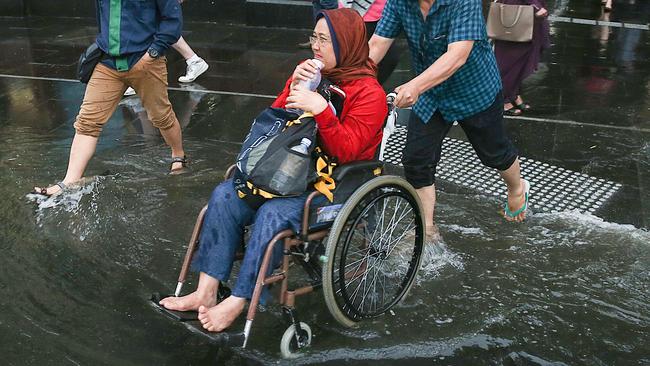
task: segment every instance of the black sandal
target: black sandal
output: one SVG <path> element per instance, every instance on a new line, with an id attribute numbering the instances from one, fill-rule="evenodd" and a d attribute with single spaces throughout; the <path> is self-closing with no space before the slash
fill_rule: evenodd
<path id="1" fill-rule="evenodd" d="M 528 111 L 532 108 L 531 107 L 530 105 L 525 103 L 526 102 L 523 102 L 519 104 L 514 104 L 514 106 L 523 112 Z"/>
<path id="2" fill-rule="evenodd" d="M 510 108 L 503 111 L 504 115 L 513 116 L 521 116 L 523 113 L 521 109 L 520 110 L 517 106 L 513 106 Z"/>
<path id="3" fill-rule="evenodd" d="M 188 160 L 186 156 L 182 156 L 184 157 L 172 157 L 172 159 L 170 165 L 170 174 L 178 174 L 185 170 L 186 167 L 187 169 L 188 164 Z M 174 163 L 181 163 L 183 167 L 174 169 L 172 168 Z"/>
<path id="4" fill-rule="evenodd" d="M 50 197 L 56 194 L 58 194 L 62 192 L 67 188 L 66 184 L 61 181 L 62 182 L 57 182 L 55 185 L 60 187 L 60 191 L 57 192 L 52 194 L 48 194 L 47 191 L 48 187 L 42 188 L 41 187 L 40 191 L 34 191 L 31 193 L 37 194 L 44 195 L 42 196 Z"/>

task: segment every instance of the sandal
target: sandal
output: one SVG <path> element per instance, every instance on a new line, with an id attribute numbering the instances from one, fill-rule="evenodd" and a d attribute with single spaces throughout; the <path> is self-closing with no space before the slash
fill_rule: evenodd
<path id="1" fill-rule="evenodd" d="M 170 174 L 179 174 L 181 173 L 187 168 L 188 164 L 188 160 L 186 156 L 182 156 L 184 157 L 172 157 L 172 159 L 170 163 Z M 180 168 L 175 168 L 177 169 L 172 168 L 175 163 L 181 163 L 182 167 Z"/>
<path id="2" fill-rule="evenodd" d="M 46 197 L 50 197 L 58 194 L 62 192 L 67 188 L 66 184 L 61 181 L 55 184 L 55 185 L 60 187 L 60 190 L 55 193 L 51 194 L 47 194 L 48 187 L 42 188 L 39 190 L 35 190 L 31 193 L 42 195 Z"/>
<path id="3" fill-rule="evenodd" d="M 513 212 L 509 208 L 507 200 L 504 204 L 503 211 L 504 215 L 508 218 L 514 219 L 520 214 L 528 209 L 529 197 L 530 185 L 528 181 L 524 179 L 522 179 L 524 186 L 524 195 L 525 201 L 521 208 Z"/>
<path id="4" fill-rule="evenodd" d="M 513 116 L 521 116 L 523 112 L 522 112 L 521 108 L 520 110 L 517 106 L 512 106 L 511 108 L 507 109 L 504 110 L 504 115 Z"/>
<path id="5" fill-rule="evenodd" d="M 523 112 L 528 111 L 532 108 L 531 107 L 530 105 L 525 103 L 526 102 L 523 102 L 519 104 L 515 104 L 515 107 Z"/>

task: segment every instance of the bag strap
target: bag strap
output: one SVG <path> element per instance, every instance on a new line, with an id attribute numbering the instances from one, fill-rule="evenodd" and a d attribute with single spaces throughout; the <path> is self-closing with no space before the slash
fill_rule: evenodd
<path id="1" fill-rule="evenodd" d="M 507 28 L 511 28 L 515 26 L 518 22 L 521 16 L 522 12 L 522 6 L 518 6 L 517 10 L 517 14 L 513 23 L 509 25 L 505 25 L 504 22 L 504 6 L 500 6 L 500 20 L 502 25 Z"/>
<path id="2" fill-rule="evenodd" d="M 314 151 L 317 157 L 316 162 L 316 171 L 318 178 L 314 184 L 314 188 L 321 193 L 331 202 L 333 202 L 333 192 L 336 187 L 336 183 L 332 176 L 334 168 L 337 164 L 324 154 L 318 146 Z"/>
<path id="3" fill-rule="evenodd" d="M 322 78 L 320 83 L 316 90 L 328 103 L 334 110 L 336 115 L 340 116 L 346 96 L 345 92 L 336 85 L 331 82 L 326 78 Z"/>
<path id="4" fill-rule="evenodd" d="M 278 196 L 271 193 L 265 191 L 253 185 L 250 181 L 246 181 L 246 185 L 253 195 L 258 195 L 263 197 L 267 199 L 278 197 Z M 241 195 L 240 198 L 242 198 Z"/>

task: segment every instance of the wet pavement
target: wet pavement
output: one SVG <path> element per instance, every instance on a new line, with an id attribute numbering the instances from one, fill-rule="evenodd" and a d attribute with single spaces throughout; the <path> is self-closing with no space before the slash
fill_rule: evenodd
<path id="1" fill-rule="evenodd" d="M 185 143 L 192 160 L 192 174 L 179 177 L 166 176 L 167 149 L 144 115 L 137 98 L 125 98 L 107 125 L 87 173 L 93 177 L 83 190 L 59 200 L 36 203 L 25 195 L 33 185 L 54 182 L 62 177 L 84 86 L 73 80 L 78 54 L 93 39 L 96 26 L 93 19 L 0 17 L 3 55 L 0 59 L 0 224 L 0 308 L 0 346 L 7 364 L 282 364 L 277 346 L 285 326 L 278 308 L 272 306 L 256 320 L 248 350 L 218 348 L 157 314 L 145 301 L 151 292 L 172 289 L 194 218 L 236 153 L 253 117 L 278 93 L 297 62 L 310 56 L 294 46 L 305 39 L 309 31 L 187 21 L 184 36 L 211 67 L 191 86 L 181 86 L 174 80 L 184 72 L 184 61 L 172 51 L 168 56 L 172 104 L 184 128 Z M 592 365 L 649 364 L 650 286 L 650 59 L 650 2 L 622 0 L 608 16 L 596 4 L 568 0 L 552 2 L 552 45 L 538 73 L 525 82 L 523 96 L 535 108 L 522 118 L 507 118 L 508 131 L 525 157 L 623 185 L 595 217 L 573 211 L 553 214 L 535 213 L 525 225 L 506 225 L 498 218 L 496 200 L 442 181 L 437 217 L 447 246 L 429 256 L 417 286 L 396 313 L 350 330 L 341 328 L 330 317 L 319 293 L 299 299 L 299 310 L 316 334 L 312 351 L 299 361 L 305 363 L 391 364 L 407 359 L 414 364 Z M 385 86 L 388 90 L 411 77 L 407 53 Z M 460 129 L 452 129 L 451 137 L 465 139 Z"/>

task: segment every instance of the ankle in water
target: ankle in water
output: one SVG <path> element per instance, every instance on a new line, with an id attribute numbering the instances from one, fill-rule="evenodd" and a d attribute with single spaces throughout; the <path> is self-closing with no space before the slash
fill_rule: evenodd
<path id="1" fill-rule="evenodd" d="M 434 224 L 430 226 L 426 226 L 425 233 L 425 244 L 434 244 L 438 243 L 442 241 L 442 238 L 438 228 L 436 224 Z"/>

